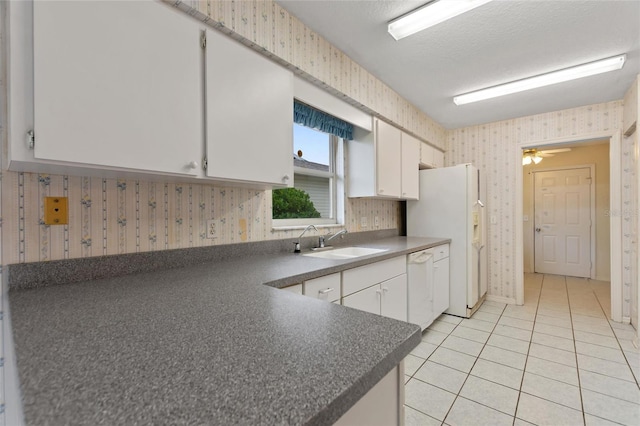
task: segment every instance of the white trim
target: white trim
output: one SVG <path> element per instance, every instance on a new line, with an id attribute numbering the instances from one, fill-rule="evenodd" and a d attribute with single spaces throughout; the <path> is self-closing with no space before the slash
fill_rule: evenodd
<path id="1" fill-rule="evenodd" d="M 498 303 L 515 304 L 516 304 L 516 298 L 510 298 L 506 297 L 487 294 L 485 300 Z"/>
<path id="2" fill-rule="evenodd" d="M 327 178 L 333 178 L 335 174 L 330 171 L 325 171 L 308 168 L 300 167 L 294 167 L 294 174 L 298 174 L 302 175 Z"/>
<path id="3" fill-rule="evenodd" d="M 621 133 L 619 129 L 614 131 L 589 133 L 585 134 L 553 139 L 521 142 L 517 144 L 517 149 L 514 153 L 515 164 L 521 167 L 522 150 L 535 147 L 546 147 L 571 143 L 583 143 L 605 139 L 609 139 L 610 181 L 610 211 L 621 211 L 621 159 L 620 155 L 621 149 Z M 622 321 L 622 249 L 621 232 L 622 222 L 621 215 L 610 215 L 611 241 L 610 245 L 611 265 L 611 319 L 618 322 Z M 523 253 L 524 249 L 523 226 L 521 219 L 523 215 L 523 173 L 521 168 L 521 172 L 516 173 L 516 200 L 515 213 L 519 224 L 515 230 L 516 241 L 515 248 L 516 263 L 515 270 L 516 275 L 515 282 L 516 304 L 520 305 L 524 304 L 524 264 Z"/>
<path id="4" fill-rule="evenodd" d="M 595 164 L 587 164 L 585 165 L 576 165 L 552 167 L 548 168 L 535 169 L 531 170 L 531 173 L 554 171 L 569 170 L 586 168 L 590 169 L 590 177 L 591 181 L 590 190 L 590 274 L 589 279 L 596 279 L 596 203 L 595 196 L 596 198 L 595 187 L 596 175 Z M 533 273 L 537 272 L 535 269 L 535 234 L 533 240 L 534 263 Z M 534 203 L 533 201 L 534 215 L 535 218 L 535 183 L 533 189 Z"/>

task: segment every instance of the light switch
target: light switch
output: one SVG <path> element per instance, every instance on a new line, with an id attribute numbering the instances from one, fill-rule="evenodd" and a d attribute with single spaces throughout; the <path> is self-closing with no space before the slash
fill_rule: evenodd
<path id="1" fill-rule="evenodd" d="M 495 215 L 492 215 L 491 218 L 491 224 L 495 224 L 493 225 L 497 224 L 497 219 Z"/>

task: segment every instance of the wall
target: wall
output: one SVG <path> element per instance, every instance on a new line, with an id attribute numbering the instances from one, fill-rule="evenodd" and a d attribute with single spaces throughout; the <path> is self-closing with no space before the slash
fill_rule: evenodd
<path id="1" fill-rule="evenodd" d="M 634 310 L 630 308 L 631 323 L 636 327 L 640 338 L 640 312 L 637 307 L 640 303 L 639 281 L 640 269 L 640 255 L 638 249 L 638 234 L 640 230 L 640 207 L 639 203 L 640 195 L 640 151 L 638 131 L 637 127 L 640 109 L 640 74 L 626 93 L 624 99 L 625 111 L 624 109 L 623 144 L 625 154 L 623 168 L 626 174 L 635 173 L 637 178 L 625 185 L 624 191 L 628 192 L 627 199 L 628 204 L 624 206 L 623 236 L 630 236 L 624 239 L 623 256 L 628 258 L 629 265 L 623 272 L 623 280 L 626 292 L 623 296 L 639 315 L 635 317 L 631 316 Z"/>
<path id="2" fill-rule="evenodd" d="M 516 260 L 514 256 L 516 241 L 516 226 L 522 226 L 521 218 L 515 218 L 516 192 L 515 184 L 517 173 L 522 173 L 522 166 L 519 154 L 519 143 L 530 141 L 540 141 L 573 136 L 579 139 L 591 133 L 619 131 L 622 125 L 623 101 L 616 101 L 535 115 L 447 131 L 447 165 L 471 162 L 485 172 L 487 180 L 487 211 L 490 218 L 495 219 L 495 225 L 489 221 L 488 230 L 489 278 L 489 295 L 515 300 L 516 288 Z M 627 175 L 623 178 L 623 183 L 628 181 L 631 177 Z"/>
<path id="3" fill-rule="evenodd" d="M 294 237 L 299 231 L 271 231 L 271 192 L 241 189 L 209 184 L 184 184 L 125 179 L 113 179 L 20 173 L 2 171 L 3 264 L 26 262 L 243 242 Z M 363 110 L 384 117 L 437 147 L 444 148 L 444 129 L 298 20 L 272 1 L 190 1 L 178 3 L 177 13 L 188 13 L 248 44 L 307 79 Z M 375 215 L 380 219 L 379 229 L 399 228 L 401 223 L 399 202 L 359 199 L 345 202 L 345 225 L 350 232 L 360 230 L 360 218 L 367 215 L 369 224 L 373 224 Z M 48 195 L 69 196 L 71 221 L 68 226 L 51 227 L 42 224 L 42 197 Z M 213 241 L 203 238 L 207 219 L 216 219 L 217 236 Z"/>
<path id="4" fill-rule="evenodd" d="M 529 216 L 529 222 L 523 222 L 524 234 L 524 272 L 534 272 L 534 198 L 533 171 L 572 165 L 595 165 L 595 178 L 592 182 L 595 186 L 595 215 L 596 239 L 594 243 L 596 248 L 595 271 L 597 280 L 610 281 L 610 237 L 609 214 L 610 203 L 609 198 L 610 185 L 609 156 L 609 149 L 608 140 L 603 144 L 573 147 L 570 152 L 556 154 L 552 157 L 544 158 L 540 164 L 523 166 L 523 214 Z"/>

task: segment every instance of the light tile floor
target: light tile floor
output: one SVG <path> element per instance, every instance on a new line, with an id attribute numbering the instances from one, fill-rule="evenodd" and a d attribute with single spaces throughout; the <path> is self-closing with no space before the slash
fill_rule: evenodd
<path id="1" fill-rule="evenodd" d="M 470 320 L 442 314 L 423 334 L 422 343 L 406 358 L 405 415 L 406 425 L 568 425 L 640 425 L 640 352 L 632 343 L 635 331 L 631 326 L 610 321 L 610 283 L 562 276 L 527 274 L 525 278 L 525 306 L 516 306 L 486 301 Z"/>

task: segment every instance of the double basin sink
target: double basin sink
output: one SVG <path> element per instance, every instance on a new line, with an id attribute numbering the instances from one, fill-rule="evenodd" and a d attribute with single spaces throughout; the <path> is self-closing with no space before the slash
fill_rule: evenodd
<path id="1" fill-rule="evenodd" d="M 343 247 L 345 248 L 328 249 L 330 250 L 313 252 L 304 254 L 303 256 L 314 257 L 319 258 L 340 260 L 357 258 L 387 251 L 389 249 L 383 249 L 360 247 Z"/>

